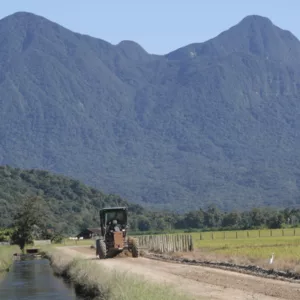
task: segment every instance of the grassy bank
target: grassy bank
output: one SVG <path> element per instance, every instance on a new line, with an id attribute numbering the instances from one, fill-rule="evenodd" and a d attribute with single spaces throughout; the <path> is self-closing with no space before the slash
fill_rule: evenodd
<path id="1" fill-rule="evenodd" d="M 163 300 L 186 300 L 191 299 L 184 295 L 177 294 L 172 287 L 150 283 L 144 279 L 132 274 L 124 273 L 120 271 L 114 271 L 107 269 L 103 266 L 94 262 L 78 258 L 72 258 L 56 250 L 50 250 L 49 256 L 51 261 L 52 266 L 56 274 L 69 278 L 74 283 L 76 290 L 86 297 L 90 297 L 90 299 L 113 300 L 133 300 L 137 299 L 142 300 L 154 300 L 158 299 Z"/>
<path id="2" fill-rule="evenodd" d="M 13 260 L 13 253 L 14 253 L 18 251 L 18 247 L 14 246 L 0 246 L 0 275 L 1 277 L 1 273 L 8 271 L 9 268 Z"/>

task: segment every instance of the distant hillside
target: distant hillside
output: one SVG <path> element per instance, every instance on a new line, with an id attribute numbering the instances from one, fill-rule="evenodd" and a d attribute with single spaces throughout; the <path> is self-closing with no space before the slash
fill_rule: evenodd
<path id="1" fill-rule="evenodd" d="M 28 13 L 17 13 L 0 20 L 0 164 L 18 167 L 43 169 L 73 177 L 109 193 L 116 193 L 128 200 L 148 206 L 163 207 L 183 211 L 207 206 L 214 203 L 222 209 L 242 208 L 247 209 L 256 206 L 300 206 L 300 140 L 297 135 L 300 130 L 300 43 L 291 33 L 275 26 L 269 19 L 258 16 L 248 16 L 236 25 L 207 42 L 188 45 L 163 56 L 149 54 L 137 44 L 131 41 L 124 41 L 116 45 L 68 30 L 44 18 Z"/>
<path id="2" fill-rule="evenodd" d="M 91 226 L 99 226 L 99 209 L 104 207 L 113 206 L 127 206 L 132 217 L 131 221 L 136 221 L 135 215 L 146 212 L 140 206 L 128 203 L 116 195 L 106 195 L 75 180 L 61 176 L 57 176 L 45 171 L 33 170 L 21 170 L 6 166 L 0 168 L 0 228 L 11 224 L 13 215 L 15 211 L 19 206 L 22 199 L 27 196 L 39 196 L 46 200 L 48 207 L 46 208 L 49 213 L 49 226 L 67 233 L 76 233 L 81 228 L 85 228 Z"/>

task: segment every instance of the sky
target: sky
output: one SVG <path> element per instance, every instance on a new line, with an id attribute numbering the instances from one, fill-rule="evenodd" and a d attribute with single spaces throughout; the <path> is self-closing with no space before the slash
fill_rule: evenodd
<path id="1" fill-rule="evenodd" d="M 112 1 L 106 0 L 53 0 L 49 1 L 39 0 L 10 0 L 1 2 L 0 19 L 19 11 L 27 11 L 47 18 L 73 31 L 85 34 L 105 40 L 113 44 L 117 44 L 123 40 L 131 40 L 137 42 L 148 52 L 154 54 L 165 54 L 191 43 L 202 42 L 214 37 L 223 31 L 236 24 L 248 15 L 256 14 L 269 18 L 276 25 L 284 29 L 290 30 L 300 40 L 300 0 L 253 0 L 249 1 L 243 0 L 157 0 L 116 0 Z"/>

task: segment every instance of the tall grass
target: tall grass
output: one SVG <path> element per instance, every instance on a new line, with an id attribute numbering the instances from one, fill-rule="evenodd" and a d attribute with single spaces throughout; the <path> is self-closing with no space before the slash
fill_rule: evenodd
<path id="1" fill-rule="evenodd" d="M 104 267 L 104 266 L 91 261 L 78 258 L 71 258 L 60 252 L 61 251 L 50 250 L 50 257 L 51 263 L 56 274 L 59 274 L 69 278 L 74 284 L 76 288 L 81 294 L 93 298 L 91 299 L 114 300 L 157 300 L 187 300 L 192 298 L 177 293 L 172 286 L 161 285 L 149 282 L 137 275 L 127 273 L 117 270 L 113 271 Z"/>
<path id="2" fill-rule="evenodd" d="M 13 260 L 13 253 L 14 253 L 19 249 L 15 246 L 0 246 L 0 273 L 7 271 Z"/>

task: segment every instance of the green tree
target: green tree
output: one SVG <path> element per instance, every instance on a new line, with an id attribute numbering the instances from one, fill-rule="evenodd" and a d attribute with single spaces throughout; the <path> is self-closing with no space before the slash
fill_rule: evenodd
<path id="1" fill-rule="evenodd" d="M 13 229 L 7 229 L 9 228 L 1 229 L 0 227 L 0 242 L 8 242 L 11 238 L 12 232 L 13 234 Z"/>
<path id="2" fill-rule="evenodd" d="M 141 231 L 149 231 L 151 228 L 151 224 L 148 218 L 144 216 L 141 216 L 138 221 L 138 229 Z"/>
<path id="3" fill-rule="evenodd" d="M 222 226 L 225 227 L 238 227 L 238 226 L 240 222 L 240 214 L 237 212 L 232 212 L 225 214 L 222 221 Z"/>
<path id="4" fill-rule="evenodd" d="M 260 227 L 264 225 L 265 225 L 267 217 L 267 212 L 263 212 L 261 209 L 255 208 L 251 210 L 250 215 L 251 215 L 252 225 L 255 227 Z"/>
<path id="5" fill-rule="evenodd" d="M 268 227 L 272 229 L 279 228 L 281 228 L 283 226 L 284 222 L 284 214 L 279 212 L 277 212 L 273 214 L 268 218 L 267 223 Z"/>
<path id="6" fill-rule="evenodd" d="M 196 211 L 188 212 L 185 216 L 185 222 L 186 228 L 202 228 L 204 223 L 204 214 L 202 210 L 198 210 L 200 211 Z"/>
<path id="7" fill-rule="evenodd" d="M 210 205 L 205 213 L 204 221 L 206 226 L 211 228 L 212 227 L 216 227 L 220 226 L 223 218 L 222 212 L 215 206 L 217 205 Z"/>
<path id="8" fill-rule="evenodd" d="M 23 253 L 26 244 L 29 244 L 33 242 L 34 234 L 36 234 L 38 227 L 43 232 L 45 225 L 45 218 L 46 214 L 45 205 L 44 201 L 39 197 L 28 197 L 19 208 L 14 217 L 14 223 L 13 225 L 15 229 L 12 235 L 12 242 L 18 245 Z"/>
<path id="9" fill-rule="evenodd" d="M 168 229 L 168 225 L 164 219 L 162 218 L 164 217 L 159 217 L 161 218 L 157 218 L 152 221 L 151 224 L 152 229 L 162 231 Z"/>
<path id="10" fill-rule="evenodd" d="M 241 229 L 245 229 L 243 230 L 250 229 L 252 226 L 252 215 L 249 211 L 245 211 L 240 214 L 240 220 L 239 218 L 238 228 Z"/>

